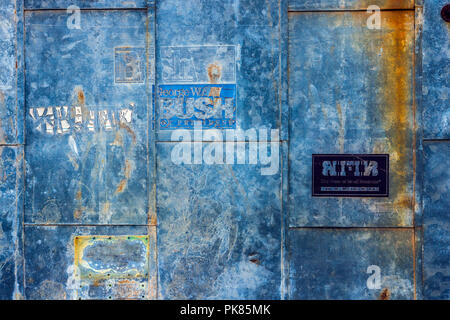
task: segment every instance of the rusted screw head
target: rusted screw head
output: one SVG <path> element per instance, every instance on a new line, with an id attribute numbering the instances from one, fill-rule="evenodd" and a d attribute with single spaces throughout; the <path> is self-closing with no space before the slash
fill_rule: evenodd
<path id="1" fill-rule="evenodd" d="M 449 22 L 450 22 L 450 4 L 448 4 L 444 6 L 441 11 L 441 15 L 444 21 Z"/>

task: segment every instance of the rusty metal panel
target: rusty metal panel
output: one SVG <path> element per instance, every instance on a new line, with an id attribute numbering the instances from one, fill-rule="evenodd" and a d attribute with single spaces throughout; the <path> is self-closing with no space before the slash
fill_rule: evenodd
<path id="1" fill-rule="evenodd" d="M 0 2 L 0 99 L 0 144 L 18 144 L 23 143 L 23 117 L 24 113 L 23 106 L 23 59 L 22 55 L 23 41 L 23 26 L 22 3 L 20 0 L 9 1 L 9 0 Z"/>
<path id="2" fill-rule="evenodd" d="M 281 238 L 281 187 L 280 174 L 261 176 L 261 165 L 177 165 L 171 162 L 173 143 L 157 143 L 158 258 L 160 299 L 280 299 L 280 286 L 281 280 L 280 263 L 282 247 Z"/>
<path id="3" fill-rule="evenodd" d="M 441 9 L 449 2 L 444 0 L 436 0 L 434 1 L 425 1 L 424 5 L 423 20 L 423 37 L 422 41 L 423 71 L 423 81 L 422 85 L 423 99 L 423 127 L 425 139 L 450 139 L 450 110 L 449 106 L 450 82 L 450 49 L 449 45 L 450 23 L 444 21 L 441 17 Z"/>
<path id="4" fill-rule="evenodd" d="M 146 8 L 147 2 L 150 2 L 152 0 L 97 0 L 93 1 L 89 0 L 77 0 L 79 1 L 71 0 L 25 0 L 25 9 L 65 9 L 71 6 L 76 6 L 83 9 L 84 8 L 108 9 L 111 8 Z"/>
<path id="5" fill-rule="evenodd" d="M 450 188 L 450 176 L 448 168 L 448 163 L 450 156 L 450 143 L 444 141 L 440 142 L 425 142 L 424 147 L 425 159 L 426 165 L 424 169 L 424 201 L 423 208 L 424 212 L 423 216 L 424 222 L 424 297 L 427 299 L 450 299 L 450 200 L 449 196 Z"/>
<path id="6" fill-rule="evenodd" d="M 154 198 L 150 196 L 153 183 L 152 174 L 153 148 L 150 136 L 152 101 L 151 97 L 153 61 L 148 33 L 150 29 L 147 10 L 85 10 L 80 13 L 79 28 L 68 22 L 71 16 L 63 10 L 26 11 L 25 33 L 26 71 L 27 173 L 25 219 L 26 223 L 53 224 L 57 223 L 86 224 L 147 224 L 148 220 L 154 221 L 152 210 Z"/>
<path id="7" fill-rule="evenodd" d="M 289 230 L 290 273 L 289 278 L 289 285 L 290 299 L 413 299 L 415 291 L 414 238 L 412 229 L 347 229 L 307 228 Z"/>
<path id="8" fill-rule="evenodd" d="M 411 226 L 413 222 L 415 157 L 413 83 L 414 11 L 382 11 L 380 29 L 370 29 L 366 26 L 369 15 L 365 12 L 291 13 L 289 17 L 289 71 L 290 139 L 289 178 L 290 226 Z M 390 194 L 389 198 L 342 199 L 338 198 L 311 198 L 311 154 L 390 154 Z"/>
<path id="9" fill-rule="evenodd" d="M 22 243 L 23 191 L 23 147 L 18 147 L 0 146 L 0 300 L 9 299 L 22 299 L 23 293 Z"/>
<path id="10" fill-rule="evenodd" d="M 244 0 L 239 1 L 227 0 L 200 0 L 196 1 L 165 0 L 157 2 L 158 15 L 156 33 L 158 37 L 156 80 L 158 87 L 156 94 L 157 105 L 156 112 L 156 127 L 158 141 L 170 141 L 171 133 L 178 128 L 192 129 L 194 121 L 200 121 L 204 127 L 219 129 L 280 128 L 281 69 L 280 30 L 282 1 Z"/>
<path id="11" fill-rule="evenodd" d="M 414 0 L 289 0 L 289 10 L 294 11 L 322 10 L 364 10 L 372 6 L 377 6 L 382 9 L 414 9 Z"/>
<path id="12" fill-rule="evenodd" d="M 80 227 L 72 226 L 33 226 L 27 225 L 25 231 L 26 295 L 28 299 L 156 299 L 156 227 L 135 226 L 131 227 L 125 226 Z"/>

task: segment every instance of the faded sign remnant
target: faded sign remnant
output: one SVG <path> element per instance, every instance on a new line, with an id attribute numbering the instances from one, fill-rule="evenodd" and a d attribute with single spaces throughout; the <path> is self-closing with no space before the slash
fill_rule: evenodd
<path id="1" fill-rule="evenodd" d="M 143 83 L 145 78 L 145 48 L 122 47 L 120 48 L 115 48 L 115 83 Z"/>
<path id="2" fill-rule="evenodd" d="M 77 132 L 84 130 L 88 132 L 94 132 L 103 130 L 110 131 L 121 126 L 121 124 L 131 124 L 133 111 L 127 108 L 123 109 L 116 108 L 116 110 L 104 109 L 96 107 L 89 108 L 78 106 L 73 107 L 63 106 L 56 106 L 54 107 L 41 107 L 29 109 L 29 114 L 34 124 L 34 129 L 42 133 L 50 135 L 59 135 Z M 86 111 L 83 113 L 83 108 Z"/>

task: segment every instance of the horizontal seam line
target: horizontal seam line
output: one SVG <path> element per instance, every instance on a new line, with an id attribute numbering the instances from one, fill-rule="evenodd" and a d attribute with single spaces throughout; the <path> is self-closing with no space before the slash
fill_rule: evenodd
<path id="1" fill-rule="evenodd" d="M 368 230 L 372 229 L 379 230 L 384 230 L 382 229 L 389 230 L 397 229 L 404 230 L 412 230 L 417 228 L 417 226 L 393 227 L 353 227 L 333 226 L 306 226 L 302 227 L 290 227 L 288 228 L 293 230 L 298 229 L 353 229 Z"/>
<path id="2" fill-rule="evenodd" d="M 330 10 L 322 9 L 313 10 L 309 9 L 293 9 L 289 8 L 287 13 L 297 13 L 295 12 L 302 13 L 333 13 L 354 12 L 367 12 L 367 8 L 365 9 L 334 9 Z M 396 9 L 392 8 L 394 9 L 380 9 L 381 12 L 394 11 L 415 11 L 415 8 L 400 8 Z"/>
<path id="3" fill-rule="evenodd" d="M 70 227 L 74 226 L 79 227 L 147 227 L 152 226 L 156 227 L 158 225 L 152 224 L 68 224 L 46 224 L 28 223 L 24 223 L 24 226 L 41 227 L 41 226 L 46 227 L 56 227 L 54 226 L 63 227 L 65 226 Z"/>
<path id="4" fill-rule="evenodd" d="M 123 11 L 136 10 L 140 10 L 140 11 L 149 9 L 150 8 L 137 7 L 135 8 L 81 8 L 78 10 L 83 11 L 112 11 L 116 10 Z M 24 8 L 24 12 L 28 12 L 47 11 L 67 11 L 67 8 Z"/>

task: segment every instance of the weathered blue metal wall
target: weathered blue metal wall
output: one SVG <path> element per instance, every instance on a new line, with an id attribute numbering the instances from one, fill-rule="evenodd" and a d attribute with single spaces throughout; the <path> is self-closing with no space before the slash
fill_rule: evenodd
<path id="1" fill-rule="evenodd" d="M 0 299 L 450 299 L 449 185 L 448 167 L 449 149 L 449 24 L 439 17 L 444 0 L 350 0 L 346 1 L 328 0 L 134 0 L 130 1 L 0 0 Z M 386 198 L 317 198 L 311 196 L 311 154 L 385 153 L 390 155 L 390 195 Z M 370 20 L 380 7 L 380 28 L 370 26 Z"/>

